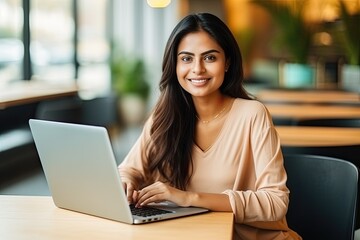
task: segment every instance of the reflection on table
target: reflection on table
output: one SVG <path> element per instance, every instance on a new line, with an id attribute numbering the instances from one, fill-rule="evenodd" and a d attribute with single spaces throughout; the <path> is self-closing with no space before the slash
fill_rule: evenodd
<path id="1" fill-rule="evenodd" d="M 273 118 L 287 118 L 295 120 L 308 119 L 319 119 L 323 118 L 326 119 L 337 118 L 335 119 L 344 118 L 360 118 L 360 106 L 354 106 L 332 105 L 323 105 L 301 104 L 302 105 L 296 104 L 267 104 L 266 106 Z"/>
<path id="2" fill-rule="evenodd" d="M 339 146 L 356 145 L 360 146 L 360 128 L 352 128 L 330 127 L 325 127 L 291 126 L 276 126 L 276 129 L 279 135 L 281 142 L 281 146 L 304 147 L 334 146 Z"/>
<path id="3" fill-rule="evenodd" d="M 0 88 L 0 109 L 34 102 L 44 100 L 63 97 L 76 95 L 78 91 L 77 85 L 73 84 L 51 84 L 42 82 L 30 81 L 20 81 L 15 83 L 9 84 Z"/>
<path id="4" fill-rule="evenodd" d="M 360 128 L 323 127 L 288 126 L 276 126 L 276 128 L 280 138 L 282 151 L 285 154 L 306 154 L 326 156 L 338 158 L 349 161 L 360 167 Z"/>

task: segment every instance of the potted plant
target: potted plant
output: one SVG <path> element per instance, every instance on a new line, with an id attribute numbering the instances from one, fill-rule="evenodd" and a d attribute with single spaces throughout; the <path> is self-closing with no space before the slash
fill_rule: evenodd
<path id="1" fill-rule="evenodd" d="M 271 16 L 276 25 L 279 27 L 279 32 L 275 39 L 277 46 L 283 48 L 278 51 L 286 51 L 290 56 L 290 63 L 285 63 L 283 69 L 283 85 L 286 87 L 310 87 L 314 86 L 314 70 L 308 63 L 308 56 L 311 45 L 311 41 L 312 33 L 309 27 L 303 18 L 303 14 L 305 3 L 305 1 L 296 1 L 291 5 L 278 1 L 251 0 L 253 3 L 265 9 Z"/>
<path id="2" fill-rule="evenodd" d="M 121 119 L 124 120 L 125 124 L 130 125 L 139 124 L 144 118 L 146 111 L 146 107 L 149 94 L 150 90 L 150 86 L 146 79 L 146 69 L 145 64 L 143 60 L 138 58 L 132 58 L 124 57 L 122 58 L 114 59 L 111 64 L 112 84 L 114 90 L 117 94 L 119 98 L 119 111 L 121 115 Z"/>
<path id="3" fill-rule="evenodd" d="M 354 91 L 354 90 L 360 92 L 360 30 L 359 26 L 360 20 L 360 4 L 358 4 L 358 9 L 355 13 L 351 14 L 348 10 L 344 2 L 345 1 L 339 1 L 339 3 L 340 29 L 337 35 L 339 40 L 344 48 L 344 52 L 346 59 L 346 63 L 342 67 L 341 76 L 342 78 L 341 85 L 343 89 Z"/>

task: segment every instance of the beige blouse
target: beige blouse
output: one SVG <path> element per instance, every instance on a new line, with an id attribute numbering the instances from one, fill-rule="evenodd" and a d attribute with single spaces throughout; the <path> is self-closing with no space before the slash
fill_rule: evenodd
<path id="1" fill-rule="evenodd" d="M 192 156 L 194 166 L 192 178 L 188 187 L 189 191 L 227 194 L 235 217 L 234 239 L 301 239 L 296 233 L 288 228 L 285 216 L 289 200 L 289 191 L 286 185 L 287 176 L 283 164 L 283 158 L 280 147 L 280 141 L 269 114 L 264 105 L 257 101 L 253 100 L 236 99 L 233 104 L 227 116 L 223 127 L 213 145 L 204 152 L 194 144 Z M 147 160 L 142 157 L 143 146 L 148 138 L 151 122 L 151 117 L 146 124 L 140 137 L 124 160 L 119 166 L 121 177 L 132 179 L 140 185 L 149 184 L 161 178 L 153 174 L 145 173 L 143 167 Z M 144 176 L 151 176 L 152 180 Z"/>

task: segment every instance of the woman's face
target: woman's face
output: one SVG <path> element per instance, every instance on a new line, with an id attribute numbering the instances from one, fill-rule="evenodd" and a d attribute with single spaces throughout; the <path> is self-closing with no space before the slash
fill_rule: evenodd
<path id="1" fill-rule="evenodd" d="M 177 60 L 176 71 L 178 80 L 182 88 L 194 97 L 207 97 L 221 93 L 219 89 L 224 80 L 225 71 L 227 67 L 224 51 L 210 35 L 203 31 L 195 32 L 185 35 L 179 44 L 177 52 Z"/>

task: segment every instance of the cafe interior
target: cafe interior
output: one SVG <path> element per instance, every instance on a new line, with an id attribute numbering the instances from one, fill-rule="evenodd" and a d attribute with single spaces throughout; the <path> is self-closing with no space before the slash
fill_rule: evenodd
<path id="1" fill-rule="evenodd" d="M 288 155 L 298 155 L 314 167 L 304 168 L 300 163 L 294 174 L 297 178 L 309 178 L 323 186 L 321 191 L 330 191 L 325 182 L 333 178 L 340 189 L 335 196 L 326 196 L 327 199 L 338 198 L 333 204 L 320 204 L 332 209 L 339 209 L 335 214 L 337 219 L 346 218 L 337 225 L 346 225 L 354 239 L 360 239 L 357 201 L 358 195 L 358 168 L 360 164 L 360 0 L 156 0 L 60 0 L 0 0 L 0 195 L 33 195 L 46 196 L 50 194 L 28 123 L 31 118 L 101 126 L 108 130 L 117 164 L 121 162 L 137 139 L 159 95 L 158 85 L 161 75 L 162 58 L 166 42 L 173 28 L 180 19 L 189 13 L 208 12 L 215 14 L 227 24 L 236 38 L 242 53 L 244 76 L 244 87 L 251 96 L 264 104 L 272 116 L 274 125 L 279 135 L 289 178 L 295 185 L 310 189 L 317 184 L 297 185 L 303 179 L 293 179 Z M 350 174 L 340 175 L 342 166 L 337 166 L 338 170 L 317 166 L 324 159 L 349 163 L 356 169 L 355 179 L 351 179 Z M 327 215 L 320 211 L 320 228 L 332 229 L 324 222 Z M 316 211 L 316 205 L 303 212 Z M 309 155 L 321 158 L 310 161 Z M 296 204 L 308 201 L 297 198 Z M 289 225 L 297 220 L 289 217 Z M 341 192 L 350 187 L 350 193 Z M 309 201 L 315 202 L 314 195 Z M 297 162 L 289 157 L 290 162 Z"/>

